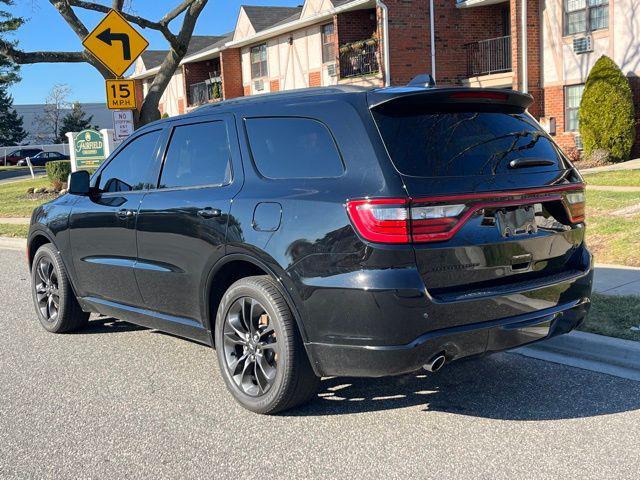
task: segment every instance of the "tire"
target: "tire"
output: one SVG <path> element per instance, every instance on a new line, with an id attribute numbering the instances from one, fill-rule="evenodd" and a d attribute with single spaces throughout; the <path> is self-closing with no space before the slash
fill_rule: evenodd
<path id="1" fill-rule="evenodd" d="M 83 312 L 75 296 L 69 281 L 69 278 L 60 255 L 53 245 L 45 244 L 38 249 L 33 259 L 31 275 L 32 295 L 39 321 L 46 330 L 53 333 L 63 333 L 70 332 L 80 329 L 86 325 L 89 317 L 89 313 Z"/>
<path id="2" fill-rule="evenodd" d="M 214 333 L 217 356 L 220 370 L 227 387 L 237 401 L 248 410 L 262 414 L 274 414 L 298 406 L 311 400 L 318 391 L 320 379 L 313 372 L 292 314 L 275 281 L 267 276 L 254 276 L 238 280 L 227 290 L 218 308 Z M 251 324 L 247 325 L 244 318 L 252 318 Z"/>

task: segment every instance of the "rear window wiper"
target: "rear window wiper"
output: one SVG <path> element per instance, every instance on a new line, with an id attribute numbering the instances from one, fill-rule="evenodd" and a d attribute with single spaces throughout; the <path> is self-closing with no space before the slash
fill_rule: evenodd
<path id="1" fill-rule="evenodd" d="M 552 160 L 547 159 L 531 158 L 520 158 L 512 160 L 508 163 L 509 168 L 521 168 L 543 166 L 552 166 L 556 164 L 556 162 Z"/>

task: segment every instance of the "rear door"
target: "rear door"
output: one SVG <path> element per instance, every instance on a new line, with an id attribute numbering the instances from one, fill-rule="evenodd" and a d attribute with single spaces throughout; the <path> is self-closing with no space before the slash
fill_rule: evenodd
<path id="1" fill-rule="evenodd" d="M 532 290 L 579 273 L 582 261 L 584 192 L 579 177 L 554 143 L 524 109 L 508 103 L 479 101 L 467 96 L 463 101 L 429 100 L 425 99 L 392 101 L 373 109 L 373 115 L 393 163 L 403 179 L 411 204 L 412 231 L 417 263 L 431 297 L 438 303 L 453 303 L 492 298 L 491 303 L 477 303 L 478 308 L 463 307 L 455 321 L 459 323 L 472 323 L 516 314 L 533 307 L 530 299 L 517 306 L 512 297 L 496 300 L 502 294 Z M 539 308 L 549 307 L 559 300 L 561 291 L 537 302 Z M 449 309 L 442 326 L 451 326 L 450 314 L 455 310 Z"/>
<path id="2" fill-rule="evenodd" d="M 241 186 L 243 177 L 234 125 L 230 114 L 186 119 L 172 124 L 168 143 L 157 187 L 146 194 L 139 211 L 137 227 L 138 257 L 135 273 L 146 307 L 153 311 L 198 322 L 202 320 L 203 289 L 212 266 L 224 255 L 226 231 L 232 199 Z"/>

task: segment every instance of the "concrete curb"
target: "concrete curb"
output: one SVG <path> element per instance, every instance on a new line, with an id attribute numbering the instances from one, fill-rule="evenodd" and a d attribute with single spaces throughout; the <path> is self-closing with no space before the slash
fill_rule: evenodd
<path id="1" fill-rule="evenodd" d="M 514 353 L 547 361 L 607 374 L 640 382 L 640 342 L 619 339 L 583 332 L 576 331 L 556 337 L 511 351 Z"/>

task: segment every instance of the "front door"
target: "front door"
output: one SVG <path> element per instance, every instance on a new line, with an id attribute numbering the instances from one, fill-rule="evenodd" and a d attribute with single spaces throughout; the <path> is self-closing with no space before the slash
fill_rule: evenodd
<path id="1" fill-rule="evenodd" d="M 224 243 L 231 202 L 242 184 L 242 172 L 237 141 L 231 115 L 177 121 L 171 125 L 170 136 L 157 188 L 149 191 L 142 201 L 137 222 L 138 256 L 135 273 L 147 309 L 174 317 L 174 321 L 189 320 L 199 324 L 202 320 L 203 286 L 212 267 L 224 254 Z"/>
<path id="2" fill-rule="evenodd" d="M 70 239 L 79 296 L 96 298 L 126 305 L 140 306 L 142 302 L 133 270 L 137 255 L 135 227 L 138 211 L 143 195 L 148 188 L 157 157 L 162 130 L 155 130 L 132 138 L 109 161 L 94 180 L 94 188 L 91 196 L 81 197 L 73 207 L 70 218 Z"/>

